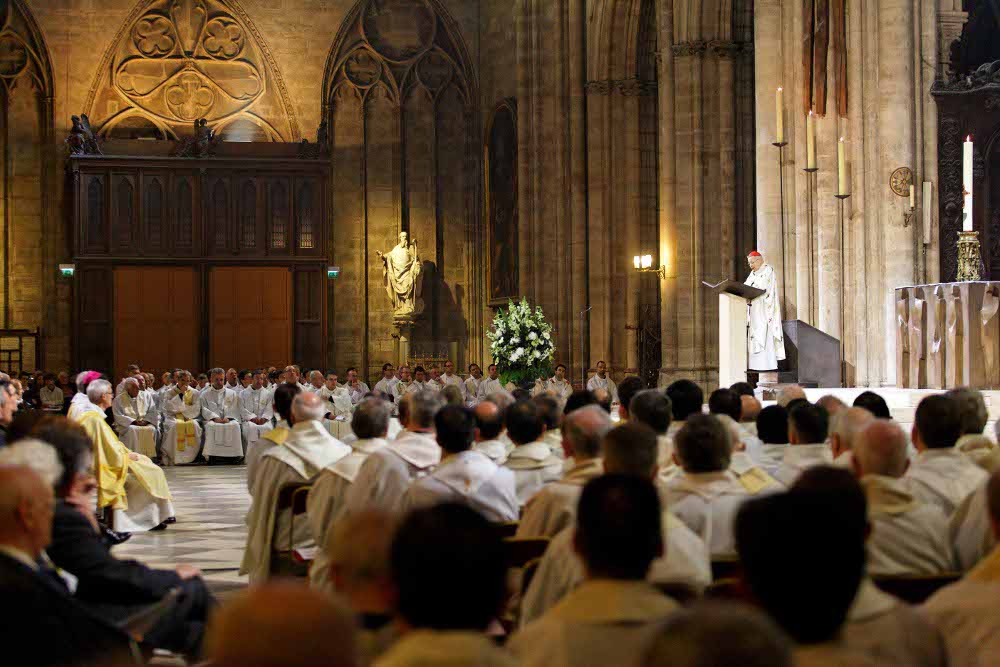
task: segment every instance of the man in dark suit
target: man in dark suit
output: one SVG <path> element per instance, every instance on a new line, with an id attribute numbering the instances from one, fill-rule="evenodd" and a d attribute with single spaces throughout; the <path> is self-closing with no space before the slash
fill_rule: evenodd
<path id="1" fill-rule="evenodd" d="M 144 644 L 197 658 L 200 654 L 206 619 L 215 602 L 196 568 L 181 564 L 174 570 L 153 569 L 133 560 L 121 560 L 114 557 L 102 536 L 92 510 L 95 481 L 91 473 L 92 453 L 90 440 L 83 429 L 62 417 L 47 417 L 32 430 L 32 436 L 53 446 L 63 467 L 63 475 L 55 484 L 56 501 L 51 542 L 46 551 L 53 564 L 77 578 L 76 599 L 94 613 L 116 624 L 162 600 L 175 588 L 180 592 L 175 605 L 143 637 Z"/>
<path id="2" fill-rule="evenodd" d="M 0 644 L 16 655 L 30 656 L 19 663 L 53 667 L 77 664 L 98 659 L 115 659 L 129 655 L 129 642 L 127 636 L 77 604 L 55 571 L 41 564 L 42 553 L 50 538 L 54 503 L 51 491 L 30 468 L 23 466 L 0 466 L 0 614 L 5 619 L 0 625 Z"/>

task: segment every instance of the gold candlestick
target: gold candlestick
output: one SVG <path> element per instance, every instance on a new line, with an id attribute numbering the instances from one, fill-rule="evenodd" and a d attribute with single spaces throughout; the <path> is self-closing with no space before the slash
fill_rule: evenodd
<path id="1" fill-rule="evenodd" d="M 981 277 L 980 270 L 980 250 L 979 233 L 975 231 L 959 231 L 957 245 L 958 253 L 958 263 L 956 281 L 961 282 L 979 281 Z"/>

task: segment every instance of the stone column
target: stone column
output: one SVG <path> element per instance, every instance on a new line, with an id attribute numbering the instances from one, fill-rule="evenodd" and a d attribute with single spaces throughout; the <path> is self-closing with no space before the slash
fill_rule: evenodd
<path id="1" fill-rule="evenodd" d="M 658 85 L 660 125 L 659 144 L 659 188 L 660 196 L 659 227 L 660 257 L 668 269 L 668 279 L 660 281 L 661 311 L 661 373 L 658 385 L 666 385 L 675 379 L 674 374 L 679 362 L 678 320 L 679 310 L 677 301 L 678 289 L 678 233 L 675 209 L 676 197 L 675 95 L 673 37 L 673 2 L 660 2 L 659 33 Z"/>

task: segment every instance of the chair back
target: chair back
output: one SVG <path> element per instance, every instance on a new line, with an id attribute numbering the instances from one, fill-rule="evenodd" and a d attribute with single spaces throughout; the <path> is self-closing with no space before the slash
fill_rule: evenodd
<path id="1" fill-rule="evenodd" d="M 308 576 L 308 564 L 295 557 L 294 540 L 296 518 L 306 513 L 308 497 L 312 484 L 305 482 L 291 482 L 283 485 L 279 490 L 278 497 L 276 501 L 274 518 L 276 535 L 277 523 L 285 510 L 291 510 L 291 523 L 288 542 L 284 549 L 272 548 L 270 576 L 281 576 L 304 577 Z"/>
<path id="2" fill-rule="evenodd" d="M 493 523 L 500 536 L 502 539 L 512 538 L 516 535 L 519 525 L 519 521 L 508 521 L 504 522 Z"/>
<path id="3" fill-rule="evenodd" d="M 962 578 L 962 573 L 956 572 L 949 572 L 936 575 L 892 576 L 872 577 L 873 581 L 879 589 L 910 604 L 918 605 L 924 602 L 940 589 L 957 581 Z"/>
<path id="4" fill-rule="evenodd" d="M 530 538 L 520 538 L 513 537 L 504 539 L 504 545 L 509 568 L 522 568 L 532 560 L 539 558 L 543 555 L 550 541 L 549 538 L 536 537 Z"/>

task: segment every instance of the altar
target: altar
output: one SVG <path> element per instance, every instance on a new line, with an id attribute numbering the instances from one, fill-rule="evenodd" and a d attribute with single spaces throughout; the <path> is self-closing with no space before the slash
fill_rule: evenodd
<path id="1" fill-rule="evenodd" d="M 910 389 L 940 389 L 964 386 L 982 390 L 1000 388 L 1000 290 L 1000 282 L 977 281 L 908 286 L 895 289 L 895 307 L 896 375 L 898 387 Z"/>

